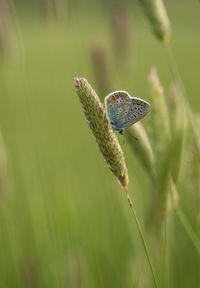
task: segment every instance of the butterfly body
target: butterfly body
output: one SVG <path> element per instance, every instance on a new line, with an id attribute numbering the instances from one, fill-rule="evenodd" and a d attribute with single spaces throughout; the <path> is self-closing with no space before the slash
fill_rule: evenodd
<path id="1" fill-rule="evenodd" d="M 131 97 L 128 92 L 122 90 L 118 90 L 118 91 L 113 92 L 106 96 L 105 101 L 106 110 L 109 117 L 112 128 L 117 131 L 121 134 L 123 134 L 125 128 L 126 128 L 132 125 L 144 117 L 149 111 L 149 107 L 150 107 L 149 103 L 139 98 L 135 97 Z"/>

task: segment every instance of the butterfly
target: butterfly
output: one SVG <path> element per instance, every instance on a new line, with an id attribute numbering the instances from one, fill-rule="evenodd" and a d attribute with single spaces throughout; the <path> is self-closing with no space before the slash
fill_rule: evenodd
<path id="1" fill-rule="evenodd" d="M 113 131 L 115 130 L 119 132 L 119 134 L 124 134 L 124 129 L 132 125 L 141 119 L 149 112 L 150 104 L 147 102 L 139 98 L 135 97 L 131 97 L 129 93 L 127 92 L 122 90 L 118 90 L 111 93 L 105 97 L 105 105 L 107 113 L 108 114 Z"/>

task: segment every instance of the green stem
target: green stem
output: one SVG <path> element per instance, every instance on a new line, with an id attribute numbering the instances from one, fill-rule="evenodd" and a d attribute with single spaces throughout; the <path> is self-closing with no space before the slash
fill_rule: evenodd
<path id="1" fill-rule="evenodd" d="M 170 45 L 166 45 L 166 53 L 169 64 L 170 69 L 174 79 L 179 83 L 182 92 L 184 103 L 186 107 L 188 113 L 189 119 L 193 132 L 196 137 L 197 140 L 198 138 L 198 132 L 197 128 L 195 124 L 194 118 L 189 106 L 187 94 L 185 87 L 179 72 L 173 52 Z M 188 220 L 183 211 L 180 207 L 179 207 L 175 209 L 176 213 L 184 228 L 196 249 L 200 256 L 200 240 L 197 236 Z M 199 144 L 196 140 L 196 144 L 199 149 L 200 149 Z"/>
<path id="2" fill-rule="evenodd" d="M 164 277 L 165 275 L 164 281 L 165 279 L 164 284 L 165 288 L 171 287 L 170 286 L 170 278 L 169 261 L 169 250 L 168 237 L 167 233 L 168 235 L 167 219 L 165 219 L 163 227 L 164 231 L 163 230 L 164 234 L 164 244 L 165 264 L 164 262 L 165 269 L 165 273 Z"/>
<path id="3" fill-rule="evenodd" d="M 172 50 L 170 44 L 168 44 L 165 46 L 166 50 L 166 54 L 168 61 L 169 67 L 173 77 L 176 82 L 179 83 L 181 91 L 183 96 L 184 104 L 185 104 L 189 119 L 193 132 L 198 139 L 198 132 L 195 123 L 193 115 L 190 109 L 186 90 L 180 74 L 179 71 L 178 67 L 176 63 L 176 59 L 175 58 Z"/>
<path id="4" fill-rule="evenodd" d="M 180 75 L 178 67 L 176 63 L 176 59 L 175 58 L 171 47 L 169 43 L 165 46 L 165 49 L 166 55 L 168 62 L 169 68 L 175 81 L 179 83 L 182 93 L 184 96 L 185 99 L 187 94 L 187 93 L 182 80 Z"/>
<path id="5" fill-rule="evenodd" d="M 138 229 L 142 242 L 144 248 L 148 261 L 153 278 L 155 287 L 158 288 L 158 285 L 155 274 L 151 259 L 146 243 L 145 239 L 144 238 L 143 233 L 140 226 L 138 218 L 136 214 L 136 212 L 134 208 L 130 197 L 127 192 L 126 193 L 128 200 L 129 204 L 131 208 L 132 213 Z"/>
<path id="6" fill-rule="evenodd" d="M 182 209 L 179 207 L 175 209 L 176 213 L 178 218 L 182 224 L 185 230 L 193 244 L 197 251 L 200 256 L 200 239 L 198 238 L 191 225 L 184 213 Z"/>

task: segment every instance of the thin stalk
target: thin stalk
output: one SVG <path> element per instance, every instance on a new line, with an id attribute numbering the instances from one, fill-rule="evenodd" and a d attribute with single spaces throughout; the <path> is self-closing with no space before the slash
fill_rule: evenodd
<path id="1" fill-rule="evenodd" d="M 179 72 L 179 70 L 172 50 L 170 44 L 166 44 L 168 45 L 165 45 L 165 50 L 169 66 L 171 72 L 174 79 L 178 84 L 179 82 L 180 87 L 183 97 L 185 106 L 188 113 L 189 120 L 193 131 L 196 137 L 197 136 L 198 138 L 198 133 L 195 123 L 193 115 L 189 107 L 188 97 L 187 96 L 187 92 L 184 85 L 183 81 Z"/>
<path id="2" fill-rule="evenodd" d="M 166 54 L 168 61 L 170 69 L 174 79 L 179 83 L 183 97 L 184 101 L 188 114 L 189 120 L 194 134 L 198 139 L 198 134 L 197 127 L 196 127 L 193 115 L 189 107 L 188 99 L 186 90 L 184 84 L 180 75 L 178 67 L 176 63 L 176 60 L 173 54 L 170 44 L 168 44 L 164 47 L 166 47 Z M 183 211 L 180 207 L 179 207 L 175 209 L 177 215 L 185 230 L 200 256 L 200 239 L 198 238 L 186 216 Z"/>
<path id="3" fill-rule="evenodd" d="M 169 43 L 166 45 L 165 46 L 165 50 L 168 62 L 169 67 L 171 72 L 174 79 L 174 80 L 178 82 L 182 91 L 182 93 L 186 99 L 186 90 L 183 83 L 182 79 L 180 75 L 178 67 L 176 63 L 176 59 L 175 58 L 171 47 Z"/>
<path id="4" fill-rule="evenodd" d="M 183 211 L 180 207 L 177 207 L 175 210 L 178 218 L 182 224 L 187 234 L 192 242 L 198 253 L 200 256 L 200 240 L 194 231 L 190 223 L 185 215 Z"/>
<path id="5" fill-rule="evenodd" d="M 163 229 L 164 243 L 164 252 L 165 256 L 164 254 L 165 264 L 164 262 L 165 270 L 164 287 L 166 288 L 170 287 L 170 286 L 169 282 L 170 284 L 169 278 L 170 280 L 169 264 L 169 251 L 168 238 L 168 234 L 167 219 L 165 219 L 163 227 L 164 231 Z"/>
<path id="6" fill-rule="evenodd" d="M 150 268 L 152 274 L 155 287 L 157 288 L 159 287 L 157 281 L 154 270 L 151 259 L 146 243 L 146 241 L 145 241 L 143 233 L 141 229 L 137 215 L 132 203 L 131 199 L 128 193 L 127 194 L 127 190 L 125 190 L 128 201 L 133 215 L 135 221 L 138 229 L 143 246 L 147 257 Z"/>

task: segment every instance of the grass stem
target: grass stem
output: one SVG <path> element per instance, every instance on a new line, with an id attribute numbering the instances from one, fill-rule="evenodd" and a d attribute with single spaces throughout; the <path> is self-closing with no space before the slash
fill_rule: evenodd
<path id="1" fill-rule="evenodd" d="M 197 128 L 195 124 L 194 118 L 189 105 L 188 100 L 187 93 L 184 84 L 180 75 L 178 67 L 172 50 L 170 44 L 166 44 L 166 54 L 168 61 L 170 69 L 174 79 L 179 83 L 183 97 L 184 103 L 186 107 L 188 113 L 188 117 L 194 134 L 196 137 L 197 140 L 198 138 L 198 133 Z M 182 224 L 185 230 L 200 256 L 200 239 L 198 238 L 191 225 L 183 211 L 179 206 L 176 210 L 175 208 L 177 216 Z M 196 143 L 198 148 L 200 148 L 198 144 L 199 143 Z"/>
<path id="2" fill-rule="evenodd" d="M 143 246 L 147 257 L 150 268 L 153 278 L 155 287 L 158 288 L 158 285 L 156 277 L 152 263 L 151 259 L 147 246 L 146 241 L 145 241 L 143 233 L 141 229 L 137 215 L 133 205 L 130 197 L 127 192 L 126 190 L 126 195 L 128 199 L 129 204 L 131 208 L 132 213 L 138 229 Z"/>
<path id="3" fill-rule="evenodd" d="M 170 268 L 169 263 L 169 251 L 168 234 L 168 226 L 167 219 L 165 219 L 163 227 L 164 248 L 164 257 L 165 261 L 164 266 L 165 266 L 164 270 L 165 270 L 164 278 L 165 276 L 164 281 L 164 286 L 165 288 L 169 288 L 170 286 L 170 271 L 169 266 Z"/>
<path id="4" fill-rule="evenodd" d="M 169 67 L 172 74 L 172 76 L 176 82 L 180 85 L 180 87 L 182 94 L 185 106 L 186 106 L 186 110 L 188 114 L 188 116 L 193 132 L 196 137 L 198 137 L 198 132 L 196 127 L 195 124 L 194 118 L 189 105 L 187 94 L 183 81 L 179 72 L 178 66 L 176 62 L 176 60 L 174 56 L 173 51 L 169 43 L 165 45 L 165 49 L 166 55 L 168 61 Z"/>
<path id="5" fill-rule="evenodd" d="M 193 244 L 197 251 L 200 256 L 200 240 L 194 231 L 191 225 L 183 211 L 180 207 L 177 207 L 175 210 L 178 218 L 182 224 L 185 230 Z"/>

